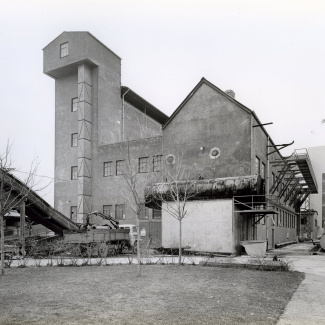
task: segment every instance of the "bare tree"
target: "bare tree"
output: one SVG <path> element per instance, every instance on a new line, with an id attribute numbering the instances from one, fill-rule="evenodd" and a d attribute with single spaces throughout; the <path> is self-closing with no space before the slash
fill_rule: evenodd
<path id="1" fill-rule="evenodd" d="M 115 182 L 121 190 L 122 195 L 135 215 L 136 215 L 137 237 L 136 247 L 138 267 L 138 276 L 141 276 L 141 257 L 140 242 L 141 236 L 140 227 L 140 223 L 139 219 L 144 208 L 144 187 L 149 181 L 155 177 L 149 170 L 146 172 L 142 172 L 138 163 L 138 158 L 132 158 L 130 151 L 130 142 L 128 139 L 127 143 L 126 154 L 124 162 L 123 175 L 123 181 Z M 141 150 L 138 147 L 137 151 Z"/>
<path id="2" fill-rule="evenodd" d="M 1 255 L 1 265 L 0 272 L 2 276 L 4 273 L 5 242 L 4 225 L 6 215 L 12 210 L 20 206 L 20 204 L 26 200 L 30 191 L 35 190 L 39 191 L 44 189 L 47 185 L 41 188 L 36 189 L 34 188 L 40 186 L 41 180 L 36 181 L 36 173 L 38 166 L 37 159 L 34 159 L 30 166 L 29 172 L 24 173 L 25 177 L 22 181 L 13 176 L 12 172 L 17 171 L 13 166 L 12 157 L 11 159 L 12 144 L 8 141 L 5 149 L 3 153 L 0 153 L 0 215 L 1 241 L 0 245 Z"/>
<path id="3" fill-rule="evenodd" d="M 182 221 L 188 214 L 187 205 L 188 201 L 195 197 L 199 192 L 197 184 L 197 179 L 198 175 L 193 171 L 188 170 L 184 165 L 182 152 L 179 152 L 177 159 L 172 155 L 166 156 L 167 165 L 163 170 L 163 176 L 166 182 L 162 183 L 157 183 L 146 187 L 146 200 L 153 201 L 158 207 L 166 212 L 175 219 L 179 221 L 179 255 L 178 264 L 181 265 L 182 253 Z"/>

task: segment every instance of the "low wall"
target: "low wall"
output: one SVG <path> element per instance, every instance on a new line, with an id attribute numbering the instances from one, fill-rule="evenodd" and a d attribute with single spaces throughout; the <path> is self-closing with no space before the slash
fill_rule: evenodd
<path id="1" fill-rule="evenodd" d="M 190 201 L 186 203 L 186 208 L 188 215 L 182 220 L 182 247 L 190 246 L 192 250 L 197 251 L 231 253 L 235 252 L 233 241 L 233 216 L 232 211 L 233 207 L 231 199 L 221 199 L 217 200 L 212 200 Z M 179 221 L 174 218 L 165 211 L 166 203 L 163 203 L 162 220 L 162 247 L 178 247 L 179 239 Z"/>

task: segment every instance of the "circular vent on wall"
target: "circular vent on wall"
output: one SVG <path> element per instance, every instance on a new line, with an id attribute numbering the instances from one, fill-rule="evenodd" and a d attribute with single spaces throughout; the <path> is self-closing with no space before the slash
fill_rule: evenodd
<path id="1" fill-rule="evenodd" d="M 215 147 L 210 150 L 210 154 L 209 155 L 211 159 L 217 159 L 220 155 L 220 149 L 216 147 Z"/>
<path id="2" fill-rule="evenodd" d="M 170 155 L 167 155 L 165 159 L 166 159 L 166 163 L 169 164 L 174 164 L 175 162 L 175 156 L 172 154 L 168 154 Z"/>

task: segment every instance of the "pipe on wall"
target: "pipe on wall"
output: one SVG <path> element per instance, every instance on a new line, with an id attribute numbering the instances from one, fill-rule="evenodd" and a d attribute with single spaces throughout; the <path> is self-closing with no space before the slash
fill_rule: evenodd
<path id="1" fill-rule="evenodd" d="M 122 98 L 122 122 L 121 129 L 122 127 L 121 134 L 121 139 L 122 141 L 126 140 L 124 138 L 125 131 L 124 126 L 125 128 L 124 124 L 125 116 L 124 117 L 125 113 L 125 103 L 124 98 L 125 96 L 129 91 L 130 90 L 129 87 L 125 93 L 123 93 Z"/>

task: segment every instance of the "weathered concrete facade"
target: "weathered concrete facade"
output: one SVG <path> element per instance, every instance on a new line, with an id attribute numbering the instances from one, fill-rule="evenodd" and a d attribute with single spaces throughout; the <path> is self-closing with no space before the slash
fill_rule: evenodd
<path id="1" fill-rule="evenodd" d="M 122 193 L 121 186 L 124 180 L 120 169 L 128 155 L 133 163 L 139 170 L 139 186 L 142 191 L 148 182 L 166 181 L 163 169 L 167 170 L 180 163 L 198 179 L 260 175 L 265 182 L 265 193 L 268 195 L 282 167 L 274 163 L 282 158 L 280 152 L 273 147 L 274 143 L 254 112 L 237 101 L 231 92 L 225 93 L 203 77 L 170 118 L 127 87 L 121 86 L 121 59 L 92 35 L 87 32 L 64 32 L 44 48 L 44 73 L 55 79 L 55 208 L 65 215 L 82 224 L 85 214 L 95 210 L 103 211 L 119 219 L 121 223 L 135 223 L 135 216 Z M 280 198 L 277 206 L 278 214 L 266 216 L 258 221 L 251 216 L 236 214 L 217 214 L 215 220 L 232 223 L 232 244 L 227 246 L 232 251 L 238 248 L 238 240 L 255 239 L 267 239 L 271 248 L 277 243 L 296 239 L 296 213 L 295 200 L 285 199 L 288 193 Z M 141 217 L 141 227 L 145 228 L 148 236 L 161 241 L 161 212 L 146 208 Z M 213 211 L 208 203 L 192 203 L 193 207 L 197 205 L 197 212 L 203 218 L 202 208 L 208 205 L 209 214 Z M 276 186 L 275 195 L 281 194 L 282 188 Z M 168 157 L 173 157 L 173 163 L 168 163 Z"/>

